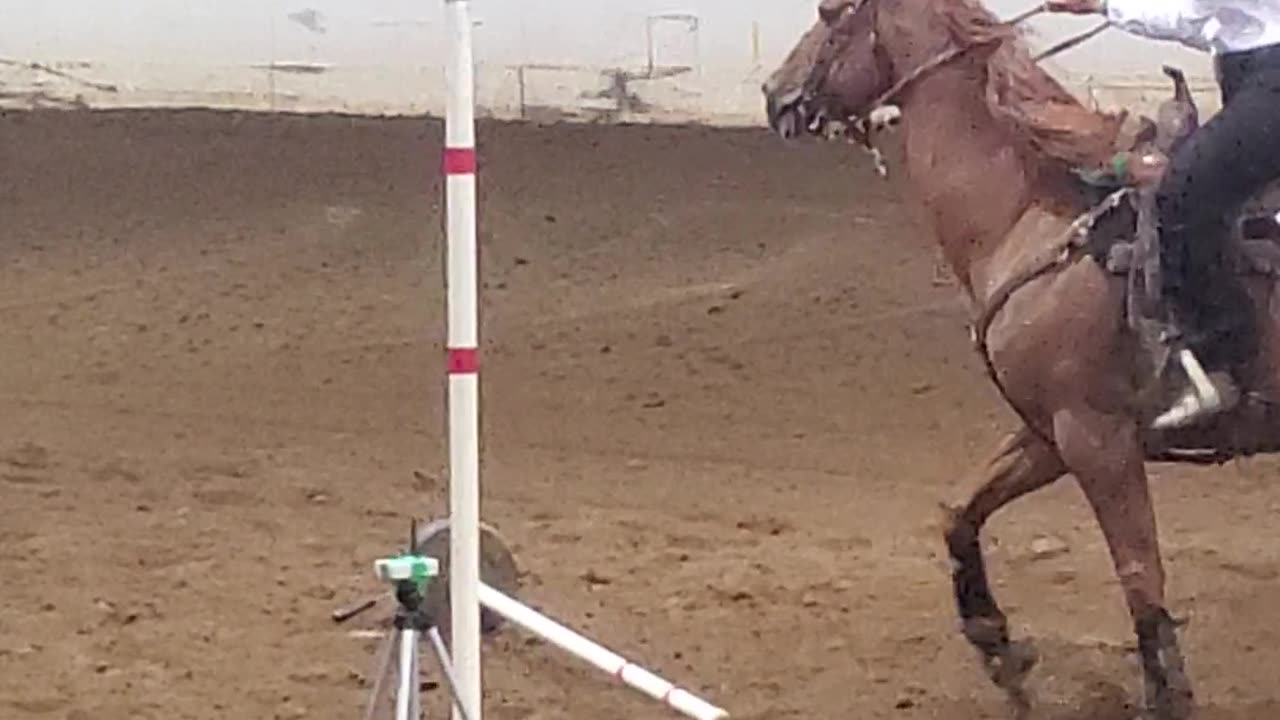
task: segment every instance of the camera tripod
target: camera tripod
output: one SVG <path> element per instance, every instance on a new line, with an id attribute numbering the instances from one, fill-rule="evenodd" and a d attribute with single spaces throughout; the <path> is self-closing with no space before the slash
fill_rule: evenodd
<path id="1" fill-rule="evenodd" d="M 394 702 L 394 720 L 418 720 L 422 718 L 421 689 L 420 642 L 424 636 L 428 640 L 444 677 L 446 687 L 463 720 L 469 720 L 471 716 L 459 697 L 451 661 L 432 611 L 425 599 L 428 583 L 439 575 L 439 563 L 436 559 L 415 553 L 416 523 L 411 530 L 409 549 L 401 555 L 376 561 L 375 570 L 379 578 L 391 583 L 398 606 L 393 621 L 394 632 L 388 635 L 381 646 L 372 688 L 363 720 L 375 720 L 391 674 L 396 674 Z M 340 620 L 348 619 L 373 606 L 377 601 L 372 601 L 343 616 Z M 398 663 L 393 666 L 392 657 L 398 658 Z"/>

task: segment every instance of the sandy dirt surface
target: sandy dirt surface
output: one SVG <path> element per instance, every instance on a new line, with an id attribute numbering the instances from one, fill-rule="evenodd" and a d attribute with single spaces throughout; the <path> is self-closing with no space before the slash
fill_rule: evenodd
<path id="1" fill-rule="evenodd" d="M 1011 421 L 972 354 L 955 288 L 935 286 L 927 232 L 892 183 L 881 180 L 847 147 L 789 147 L 764 133 L 630 127 L 536 127 L 486 123 L 482 129 L 484 515 L 513 541 L 525 572 L 523 598 L 747 718 L 1004 718 L 1007 710 L 956 630 L 937 509 Z M 140 113 L 5 115 L 0 131 L 0 717 L 141 720 L 153 718 L 358 718 L 374 644 L 330 623 L 330 610 L 378 588 L 371 560 L 398 548 L 410 519 L 445 511 L 439 126 L 429 122 Z M 1214 470 L 1154 468 L 1173 611 L 1192 617 L 1184 642 L 1207 720 L 1280 717 L 1280 634 L 1268 609 L 1280 588 L 1280 495 L 1275 462 L 1258 460 Z M 1034 677 L 1039 718 L 1127 720 L 1139 688 L 1126 611 L 1098 532 L 1074 485 L 1066 481 L 998 516 L 987 536 L 994 578 L 1019 633 L 1035 637 L 1045 658 Z M 664 710 L 550 647 L 510 629 L 486 642 L 487 718 L 670 718 Z"/>

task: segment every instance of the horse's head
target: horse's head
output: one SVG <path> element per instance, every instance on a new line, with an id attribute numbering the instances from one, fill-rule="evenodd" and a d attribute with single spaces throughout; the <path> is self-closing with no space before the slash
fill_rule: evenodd
<path id="1" fill-rule="evenodd" d="M 769 126 L 784 138 L 793 138 L 805 132 L 819 133 L 829 120 L 845 121 L 851 118 L 862 118 L 874 110 L 873 103 L 892 85 L 891 68 L 878 43 L 876 25 L 878 0 L 820 0 L 818 20 L 801 38 L 782 63 L 763 85 Z"/>

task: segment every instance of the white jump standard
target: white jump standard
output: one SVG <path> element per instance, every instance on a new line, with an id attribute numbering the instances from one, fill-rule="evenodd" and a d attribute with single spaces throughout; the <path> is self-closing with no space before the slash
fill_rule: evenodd
<path id="1" fill-rule="evenodd" d="M 401 640 L 401 689 L 396 700 L 399 720 L 417 720 L 422 710 L 410 677 L 418 673 L 416 641 L 424 635 L 432 639 L 454 694 L 453 720 L 482 720 L 481 631 L 494 632 L 504 618 L 613 676 L 630 687 L 695 720 L 725 720 L 728 713 L 514 599 L 519 576 L 509 549 L 496 532 L 480 523 L 479 458 L 479 362 L 475 120 L 472 27 L 468 0 L 444 0 L 449 48 L 446 69 L 447 100 L 442 170 L 445 176 L 447 327 L 446 363 L 448 372 L 449 517 L 416 529 L 407 553 L 379 565 L 379 572 L 396 581 L 396 598 L 401 607 L 395 627 Z M 334 613 L 339 623 L 378 603 L 373 599 L 351 610 Z M 441 575 L 433 582 L 426 582 L 437 569 Z"/>
<path id="2" fill-rule="evenodd" d="M 472 713 L 472 720 L 482 720 L 479 587 L 480 517 L 479 466 L 478 289 L 476 214 L 476 164 L 474 116 L 474 85 L 471 18 L 467 1 L 446 0 L 445 9 L 449 50 L 446 65 L 447 100 L 442 168 L 445 178 L 447 224 L 446 251 L 449 482 L 450 520 L 449 586 L 451 611 L 451 649 L 458 676 L 460 703 Z M 452 720 L 464 720 L 455 707 Z"/>
<path id="3" fill-rule="evenodd" d="M 451 647 L 458 674 L 460 701 L 474 720 L 482 720 L 480 653 L 481 602 L 493 612 L 620 678 L 625 683 L 698 720 L 726 718 L 728 714 L 527 607 L 489 585 L 481 585 L 480 564 L 482 556 L 479 499 L 478 343 L 474 89 L 471 18 L 469 0 L 444 0 L 450 46 L 446 83 L 448 87 L 443 168 L 446 175 L 448 340 L 450 480 L 449 557 L 448 581 L 451 611 Z M 465 720 L 455 706 L 453 720 Z"/>

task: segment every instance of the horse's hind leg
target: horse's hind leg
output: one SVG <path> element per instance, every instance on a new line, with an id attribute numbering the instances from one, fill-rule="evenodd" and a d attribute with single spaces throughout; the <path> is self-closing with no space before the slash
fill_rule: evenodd
<path id="1" fill-rule="evenodd" d="M 1055 434 L 1062 457 L 1076 477 L 1093 510 L 1106 540 L 1134 622 L 1145 682 L 1147 710 L 1153 720 L 1186 720 L 1192 716 L 1193 698 L 1189 680 L 1185 674 L 1174 623 L 1164 604 L 1164 572 L 1160 555 L 1155 516 L 1144 465 L 1137 425 L 1129 418 L 1087 411 L 1060 412 L 1055 418 Z"/>
<path id="2" fill-rule="evenodd" d="M 1020 497 L 1049 485 L 1064 474 L 1065 468 L 1053 448 L 1025 427 L 1003 439 L 997 449 L 974 477 L 977 486 L 962 506 L 950 509 L 945 538 L 953 566 L 952 580 L 955 598 L 965 637 L 980 651 L 992 680 L 1017 702 L 1025 704 L 1021 683 L 1035 662 L 1035 653 L 1029 644 L 1011 642 L 1006 617 L 999 607 L 990 589 L 980 543 L 981 530 L 986 521 L 1001 508 Z"/>

